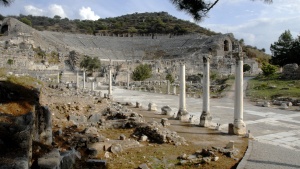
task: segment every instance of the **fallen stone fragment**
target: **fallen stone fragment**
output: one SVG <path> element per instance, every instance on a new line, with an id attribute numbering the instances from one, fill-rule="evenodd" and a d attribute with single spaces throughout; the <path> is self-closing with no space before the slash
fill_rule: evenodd
<path id="1" fill-rule="evenodd" d="M 52 169 L 59 168 L 60 166 L 60 154 L 58 150 L 59 149 L 53 149 L 52 151 L 38 159 L 38 167 L 41 169 Z"/>
<path id="2" fill-rule="evenodd" d="M 127 137 L 123 134 L 120 135 L 120 140 L 125 140 L 126 138 Z"/>
<path id="3" fill-rule="evenodd" d="M 171 124 L 169 123 L 167 118 L 162 118 L 161 121 L 162 126 L 165 126 L 163 127 L 168 126 Z"/>
<path id="4" fill-rule="evenodd" d="M 149 103 L 148 106 L 148 111 L 157 111 L 157 105 L 154 103 Z"/>
<path id="5" fill-rule="evenodd" d="M 214 161 L 218 161 L 219 159 L 219 157 L 217 155 L 216 157 L 212 157 L 212 159 L 210 160 Z"/>
<path id="6" fill-rule="evenodd" d="M 288 109 L 288 107 L 286 103 L 282 103 L 280 107 L 282 109 Z"/>
<path id="7" fill-rule="evenodd" d="M 61 169 L 72 169 L 76 161 L 76 159 L 80 159 L 81 157 L 80 153 L 76 151 L 73 148 L 72 150 L 63 152 L 60 153 L 61 157 L 61 160 L 60 165 Z"/>
<path id="8" fill-rule="evenodd" d="M 234 141 L 230 140 L 228 144 L 226 145 L 226 149 L 232 149 L 230 150 L 234 149 Z"/>
<path id="9" fill-rule="evenodd" d="M 88 159 L 86 162 L 88 167 L 92 168 L 93 167 L 97 167 L 99 169 L 105 169 L 107 164 L 106 160 L 92 159 Z"/>
<path id="10" fill-rule="evenodd" d="M 138 168 L 139 169 L 151 169 L 146 165 L 148 164 L 142 163 L 144 164 L 140 164 Z"/>
<path id="11" fill-rule="evenodd" d="M 161 109 L 163 115 L 172 116 L 172 111 L 171 107 L 167 105 L 168 106 L 163 106 Z"/>
<path id="12" fill-rule="evenodd" d="M 142 135 L 140 138 L 140 141 L 144 142 L 148 140 L 148 137 L 146 135 Z"/>
<path id="13" fill-rule="evenodd" d="M 138 102 L 136 102 L 136 108 L 142 108 L 142 104 Z"/>
<path id="14" fill-rule="evenodd" d="M 114 154 L 118 154 L 122 152 L 123 150 L 122 146 L 119 144 L 112 144 L 110 148 L 110 151 Z"/>
<path id="15" fill-rule="evenodd" d="M 206 157 L 202 158 L 201 164 L 202 163 L 210 163 L 211 161 L 211 157 Z"/>

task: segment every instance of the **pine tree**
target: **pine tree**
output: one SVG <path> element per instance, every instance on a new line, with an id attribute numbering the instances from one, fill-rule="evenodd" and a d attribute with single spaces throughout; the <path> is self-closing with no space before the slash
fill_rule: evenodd
<path id="1" fill-rule="evenodd" d="M 285 32 L 281 34 L 277 42 L 273 42 L 275 43 L 273 45 L 272 43 L 270 49 L 272 53 L 271 63 L 275 65 L 277 65 L 284 66 L 285 64 L 292 63 L 292 59 L 293 55 L 291 51 L 292 50 L 294 41 L 292 35 L 289 30 L 286 30 Z"/>

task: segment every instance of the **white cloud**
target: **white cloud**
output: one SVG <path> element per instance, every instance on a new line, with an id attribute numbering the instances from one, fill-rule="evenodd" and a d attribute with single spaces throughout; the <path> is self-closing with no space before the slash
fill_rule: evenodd
<path id="1" fill-rule="evenodd" d="M 296 16 L 288 18 L 261 18 L 245 21 L 247 22 L 239 23 L 234 25 L 230 24 L 213 24 L 201 25 L 217 32 L 227 33 L 230 32 L 234 33 L 236 39 L 244 39 L 246 44 L 256 46 L 261 49 L 261 48 L 265 48 L 268 53 L 270 53 L 269 49 L 271 44 L 277 41 L 279 36 L 285 31 L 289 29 L 295 38 L 298 33 L 299 27 L 296 23 L 300 20 L 300 16 Z"/>
<path id="2" fill-rule="evenodd" d="M 90 7 L 83 7 L 79 10 L 79 14 L 81 18 L 81 19 L 86 20 L 97 20 L 101 17 L 97 15 L 96 15 L 94 11 L 92 11 Z"/>
<path id="3" fill-rule="evenodd" d="M 48 9 L 49 11 L 49 15 L 52 17 L 56 15 L 57 15 L 63 18 L 67 17 L 67 16 L 62 6 L 61 5 L 53 4 L 51 5 L 50 5 Z"/>
<path id="4" fill-rule="evenodd" d="M 39 16 L 44 15 L 45 11 L 42 9 L 40 9 L 31 5 L 26 5 L 28 6 L 24 6 L 25 14 L 28 15 Z"/>

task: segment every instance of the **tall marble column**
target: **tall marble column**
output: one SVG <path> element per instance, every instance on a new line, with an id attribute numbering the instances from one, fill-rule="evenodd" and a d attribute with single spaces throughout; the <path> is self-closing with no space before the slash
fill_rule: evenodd
<path id="1" fill-rule="evenodd" d="M 60 73 L 58 71 L 57 78 L 57 83 L 60 83 Z"/>
<path id="2" fill-rule="evenodd" d="M 167 80 L 167 94 L 170 94 L 170 82 L 171 81 Z"/>
<path id="3" fill-rule="evenodd" d="M 127 71 L 127 89 L 131 88 L 130 87 L 129 82 L 130 84 L 130 71 Z"/>
<path id="4" fill-rule="evenodd" d="M 174 83 L 173 90 L 173 94 L 176 95 L 177 94 L 176 89 L 177 91 L 176 86 Z"/>
<path id="5" fill-rule="evenodd" d="M 109 69 L 109 83 L 108 92 L 108 96 L 111 96 L 112 94 L 112 67 L 110 64 Z"/>
<path id="6" fill-rule="evenodd" d="M 95 87 L 94 89 L 94 81 L 92 81 L 91 84 L 91 91 L 94 91 Z"/>
<path id="7" fill-rule="evenodd" d="M 246 134 L 246 125 L 243 120 L 243 57 L 241 51 L 241 50 L 238 46 L 235 54 L 236 58 L 236 63 L 235 82 L 235 94 L 234 113 L 234 126 L 233 130 L 234 134 L 238 135 L 242 135 Z"/>
<path id="8" fill-rule="evenodd" d="M 86 85 L 85 82 L 86 76 L 85 78 L 86 74 L 85 76 L 86 73 L 84 69 L 83 74 L 83 88 L 84 90 L 86 86 L 84 85 Z"/>
<path id="9" fill-rule="evenodd" d="M 203 127 L 208 127 L 211 125 L 212 117 L 210 111 L 210 63 L 211 55 L 208 55 L 203 57 L 204 70 L 203 71 L 203 108 L 202 113 L 200 117 L 200 126 Z"/>
<path id="10" fill-rule="evenodd" d="M 177 119 L 181 120 L 182 121 L 186 121 L 186 123 L 189 119 L 189 114 L 186 109 L 186 89 L 185 72 L 185 65 L 184 63 L 180 63 L 180 91 L 179 106 L 179 110 L 177 115 Z"/>
<path id="11" fill-rule="evenodd" d="M 76 75 L 76 89 L 79 89 L 79 75 L 77 70 Z"/>

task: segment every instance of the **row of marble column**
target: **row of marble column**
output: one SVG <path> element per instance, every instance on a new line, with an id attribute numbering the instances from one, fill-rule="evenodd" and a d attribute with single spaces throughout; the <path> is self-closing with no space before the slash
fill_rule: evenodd
<path id="1" fill-rule="evenodd" d="M 111 66 L 109 66 L 109 80 L 108 93 L 108 97 L 111 96 L 112 96 L 112 75 Z M 85 76 L 86 72 L 84 70 L 83 72 L 83 89 L 87 88 L 86 87 L 86 74 Z M 79 74 L 77 70 L 76 77 L 76 87 L 78 90 L 80 86 L 79 85 Z M 94 83 L 93 81 L 91 84 L 91 89 L 93 92 L 95 88 Z M 59 79 L 58 82 L 59 84 Z"/>
<path id="2" fill-rule="evenodd" d="M 243 57 L 239 54 L 237 54 L 236 59 L 235 91 L 234 114 L 234 126 L 233 130 L 235 134 L 240 135 L 246 133 L 246 126 L 243 120 Z M 202 112 L 200 118 L 200 127 L 209 127 L 211 124 L 212 118 L 210 110 L 210 64 L 211 54 L 203 57 L 204 70 L 203 71 L 203 105 Z M 186 97 L 185 64 L 181 62 L 180 67 L 180 91 L 179 106 L 179 110 L 176 118 L 186 123 L 189 119 L 189 114 L 186 108 Z M 112 96 L 112 75 L 111 66 L 109 66 L 109 79 L 108 96 Z M 79 77 L 77 71 L 76 78 L 76 83 L 78 89 L 79 87 Z M 85 88 L 85 71 L 83 71 L 83 88 Z M 127 86 L 129 89 L 130 74 L 128 72 L 127 81 Z M 91 89 L 94 90 L 94 84 L 92 83 Z M 169 93 L 169 84 L 167 84 L 168 88 Z"/>
<path id="3" fill-rule="evenodd" d="M 233 130 L 234 134 L 241 135 L 246 134 L 246 125 L 243 120 L 243 58 L 241 54 L 237 54 L 236 59 L 236 63 L 235 86 L 235 90 L 234 109 L 234 113 Z M 211 54 L 203 57 L 204 70 L 203 71 L 203 105 L 202 112 L 200 118 L 200 127 L 210 127 L 212 120 L 210 109 L 210 64 Z M 188 112 L 186 109 L 185 76 L 185 64 L 181 62 L 180 67 L 180 91 L 179 106 L 179 110 L 176 118 L 182 121 L 188 121 Z"/>

